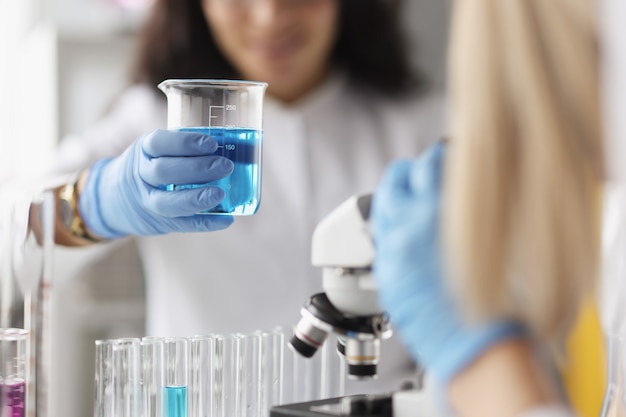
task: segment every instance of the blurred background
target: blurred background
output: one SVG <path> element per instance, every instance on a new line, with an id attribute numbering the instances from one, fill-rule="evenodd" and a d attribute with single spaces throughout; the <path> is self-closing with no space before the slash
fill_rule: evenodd
<path id="1" fill-rule="evenodd" d="M 79 133 L 102 115 L 108 106 L 127 84 L 127 74 L 134 49 L 136 34 L 149 9 L 151 0 L 0 0 L 0 75 L 2 83 L 0 106 L 0 185 L 19 175 L 26 175 L 40 165 L 60 141 L 70 133 Z M 84 417 L 92 414 L 93 388 L 94 339 L 144 336 L 144 288 L 141 268 L 132 240 L 109 245 L 82 249 L 56 248 L 52 289 L 52 333 L 53 337 L 52 416 Z M 406 26 L 414 53 L 414 65 L 426 74 L 436 89 L 445 89 L 445 47 L 448 22 L 449 0 L 405 0 Z"/>

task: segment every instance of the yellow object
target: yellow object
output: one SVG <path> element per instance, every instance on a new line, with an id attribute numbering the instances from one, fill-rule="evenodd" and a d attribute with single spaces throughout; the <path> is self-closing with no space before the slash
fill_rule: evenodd
<path id="1" fill-rule="evenodd" d="M 583 307 L 575 325 L 566 342 L 566 347 L 568 360 L 566 366 L 561 370 L 561 374 L 565 388 L 572 405 L 579 416 L 584 417 L 597 417 L 600 413 L 606 382 L 606 356 L 603 336 L 600 324 L 598 312 L 595 303 L 590 302 Z"/>

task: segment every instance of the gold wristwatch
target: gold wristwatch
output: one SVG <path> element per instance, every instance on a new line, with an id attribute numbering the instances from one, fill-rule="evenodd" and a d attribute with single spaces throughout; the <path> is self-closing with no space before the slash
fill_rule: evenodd
<path id="1" fill-rule="evenodd" d="M 94 237 L 89 233 L 81 216 L 78 209 L 78 193 L 77 188 L 78 180 L 75 182 L 67 184 L 61 187 L 58 194 L 59 198 L 59 210 L 60 218 L 65 228 L 72 236 L 93 243 L 100 242 L 103 240 Z"/>

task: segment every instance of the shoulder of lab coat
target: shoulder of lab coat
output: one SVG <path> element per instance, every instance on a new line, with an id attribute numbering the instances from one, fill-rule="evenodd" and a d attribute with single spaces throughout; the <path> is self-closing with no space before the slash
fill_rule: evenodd
<path id="1" fill-rule="evenodd" d="M 118 97 L 109 111 L 100 119 L 83 131 L 71 134 L 63 138 L 56 152 L 50 161 L 47 172 L 56 173 L 72 172 L 83 169 L 100 159 L 115 156 L 121 153 L 135 140 L 142 135 L 166 126 L 166 104 L 164 96 L 160 97 L 158 92 L 146 85 L 134 85 L 129 88 Z"/>
<path id="2" fill-rule="evenodd" d="M 446 94 L 440 90 L 432 90 L 421 92 L 409 92 L 400 96 L 388 96 L 353 82 L 343 70 L 335 70 L 321 86 L 298 102 L 286 106 L 277 102 L 270 97 L 266 97 L 265 104 L 266 115 L 286 114 L 307 119 L 307 123 L 323 123 L 331 127 L 350 126 L 363 122 L 362 118 L 367 118 L 367 124 L 376 124 L 377 130 L 383 136 L 388 148 L 403 156 L 409 156 L 422 150 L 433 142 L 445 137 L 446 127 Z"/>
<path id="3" fill-rule="evenodd" d="M 387 122 L 388 140 L 395 141 L 401 152 L 411 155 L 420 152 L 433 143 L 447 136 L 446 95 L 441 91 L 431 91 L 410 96 L 403 99 L 389 100 L 383 100 L 381 108 Z M 410 147 L 404 151 L 403 147 L 410 143 Z"/>
<path id="4" fill-rule="evenodd" d="M 389 148 L 394 150 L 395 156 L 406 157 L 415 156 L 433 143 L 447 136 L 447 103 L 445 91 L 436 89 L 414 92 L 409 92 L 401 96 L 386 96 L 367 90 L 359 89 L 352 85 L 353 97 L 354 101 L 359 101 L 368 103 L 378 115 L 377 119 L 380 124 Z"/>

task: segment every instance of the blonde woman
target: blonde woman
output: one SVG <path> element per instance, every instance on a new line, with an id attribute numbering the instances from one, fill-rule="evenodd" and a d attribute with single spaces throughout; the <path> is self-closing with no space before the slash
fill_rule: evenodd
<path id="1" fill-rule="evenodd" d="M 554 380 L 535 355 L 536 342 L 558 347 L 569 329 L 584 298 L 593 291 L 598 268 L 599 248 L 599 193 L 603 169 L 599 103 L 597 43 L 594 1 L 588 0 L 465 0 L 456 2 L 451 41 L 450 78 L 451 106 L 451 136 L 447 145 L 439 143 L 416 161 L 402 161 L 391 166 L 376 192 L 373 209 L 374 234 L 378 250 L 375 270 L 381 294 L 381 301 L 412 354 L 440 386 L 448 404 L 457 415 L 469 417 L 556 416 L 573 415 Z"/>

